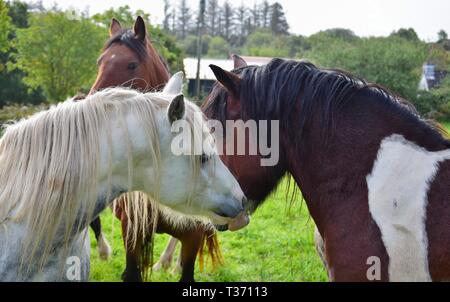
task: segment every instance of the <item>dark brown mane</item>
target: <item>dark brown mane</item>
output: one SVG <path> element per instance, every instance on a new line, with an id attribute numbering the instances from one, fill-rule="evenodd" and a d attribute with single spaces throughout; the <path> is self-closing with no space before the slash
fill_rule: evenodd
<path id="1" fill-rule="evenodd" d="M 147 51 L 146 44 L 142 42 L 142 41 L 135 37 L 135 33 L 130 29 L 123 29 L 113 36 L 106 42 L 104 47 L 104 51 L 111 47 L 113 45 L 117 43 L 121 43 L 125 45 L 129 48 L 136 53 L 141 60 L 145 59 L 148 55 Z"/>
<path id="2" fill-rule="evenodd" d="M 368 93 L 375 97 L 377 101 L 381 102 L 395 114 L 399 114 L 413 122 L 427 134 L 443 141 L 442 131 L 420 117 L 412 104 L 380 86 L 368 83 L 364 80 L 341 70 L 321 69 L 309 62 L 274 59 L 265 66 L 250 66 L 233 70 L 241 78 L 240 89 L 240 96 L 242 117 L 246 119 L 263 120 L 279 120 L 282 128 L 298 143 L 301 139 L 303 130 L 311 121 L 312 116 L 319 119 L 326 136 L 333 127 L 333 114 L 347 104 L 356 95 L 362 93 Z M 204 106 L 204 111 L 209 113 L 210 118 L 215 118 L 223 122 L 227 119 L 227 110 L 226 105 L 227 93 L 225 89 L 214 89 L 214 94 Z M 301 109 L 296 111 L 299 101 Z M 297 116 L 292 116 L 293 112 L 297 112 Z"/>

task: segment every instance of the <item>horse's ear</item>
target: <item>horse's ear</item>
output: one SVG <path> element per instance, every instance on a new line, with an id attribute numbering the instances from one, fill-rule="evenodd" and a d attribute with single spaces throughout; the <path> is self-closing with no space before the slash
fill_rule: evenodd
<path id="1" fill-rule="evenodd" d="M 136 38 L 142 41 L 145 41 L 146 37 L 146 26 L 144 21 L 142 17 L 140 16 L 139 15 L 136 19 L 134 26 L 134 33 Z"/>
<path id="2" fill-rule="evenodd" d="M 234 69 L 236 69 L 246 67 L 248 66 L 247 62 L 241 57 L 235 54 L 233 54 L 232 57 L 234 64 Z"/>
<path id="3" fill-rule="evenodd" d="M 172 100 L 169 106 L 167 113 L 169 121 L 172 124 L 176 121 L 184 118 L 185 112 L 185 106 L 184 97 L 181 93 Z"/>
<path id="4" fill-rule="evenodd" d="M 117 19 L 113 18 L 112 17 L 111 23 L 109 29 L 109 33 L 110 37 L 111 37 L 118 33 L 122 28 L 120 23 Z"/>
<path id="5" fill-rule="evenodd" d="M 209 66 L 212 70 L 218 82 L 223 85 L 226 89 L 236 97 L 239 97 L 240 82 L 241 80 L 237 75 L 231 72 L 226 71 L 219 67 L 211 64 Z"/>
<path id="6" fill-rule="evenodd" d="M 163 90 L 163 93 L 172 94 L 178 94 L 182 93 L 183 84 L 183 80 L 184 76 L 182 71 L 178 72 L 171 77 L 169 81 L 166 85 Z"/>

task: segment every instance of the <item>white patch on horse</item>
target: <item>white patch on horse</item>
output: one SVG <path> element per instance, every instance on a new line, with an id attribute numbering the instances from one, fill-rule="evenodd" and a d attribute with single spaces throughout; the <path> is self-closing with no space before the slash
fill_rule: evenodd
<path id="1" fill-rule="evenodd" d="M 384 139 L 381 144 L 371 173 L 367 177 L 369 209 L 374 220 L 377 224 L 381 232 L 383 242 L 389 256 L 389 281 L 431 281 L 428 265 L 428 241 L 426 231 L 426 209 L 428 202 L 427 196 L 430 186 L 438 171 L 440 162 L 450 159 L 450 149 L 438 152 L 431 152 L 407 140 L 401 135 L 395 134 Z"/>
<path id="2" fill-rule="evenodd" d="M 98 247 L 98 252 L 101 260 L 107 260 L 110 256 L 112 252 L 112 249 L 108 242 L 102 233 L 101 233 L 97 241 Z"/>

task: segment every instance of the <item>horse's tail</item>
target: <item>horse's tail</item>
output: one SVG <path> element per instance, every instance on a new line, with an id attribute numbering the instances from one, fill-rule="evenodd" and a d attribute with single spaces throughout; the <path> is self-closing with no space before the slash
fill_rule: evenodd
<path id="1" fill-rule="evenodd" d="M 122 228 L 126 222 L 125 232 L 123 232 L 126 251 L 136 258 L 138 266 L 136 268 L 140 272 L 142 281 L 147 281 L 152 273 L 151 268 L 151 264 L 153 260 L 154 232 L 155 234 L 159 213 L 157 203 L 143 193 L 137 192 L 132 192 L 123 195 L 114 203 L 114 211 L 116 215 L 122 222 Z"/>
<path id="2" fill-rule="evenodd" d="M 213 271 L 218 267 L 224 264 L 224 260 L 222 255 L 218 238 L 217 234 L 215 230 L 210 228 L 206 228 L 204 233 L 198 254 L 199 258 L 199 265 L 200 271 L 203 271 L 205 266 L 204 255 L 206 248 L 211 261 Z"/>

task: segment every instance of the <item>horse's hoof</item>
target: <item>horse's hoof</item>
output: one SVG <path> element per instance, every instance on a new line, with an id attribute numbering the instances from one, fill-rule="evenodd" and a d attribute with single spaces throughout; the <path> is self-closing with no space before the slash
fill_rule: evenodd
<path id="1" fill-rule="evenodd" d="M 123 282 L 131 282 L 135 283 L 138 282 L 142 282 L 142 279 L 140 275 L 138 274 L 129 274 L 126 270 L 122 273 L 121 278 Z"/>
<path id="2" fill-rule="evenodd" d="M 193 277 L 191 278 L 183 278 L 183 277 L 178 281 L 181 283 L 194 283 L 196 282 L 194 278 Z"/>
<path id="3" fill-rule="evenodd" d="M 112 250 L 108 242 L 103 236 L 104 235 L 100 235 L 97 243 L 98 245 L 98 251 L 100 259 L 107 261 L 110 256 L 112 252 Z"/>
<path id="4" fill-rule="evenodd" d="M 175 275 L 178 274 L 182 273 L 182 266 L 178 264 L 171 270 L 171 273 Z"/>
<path id="5" fill-rule="evenodd" d="M 166 271 L 170 268 L 171 264 L 171 259 L 160 259 L 158 262 L 153 265 L 153 271 L 162 271 L 160 270 Z"/>

